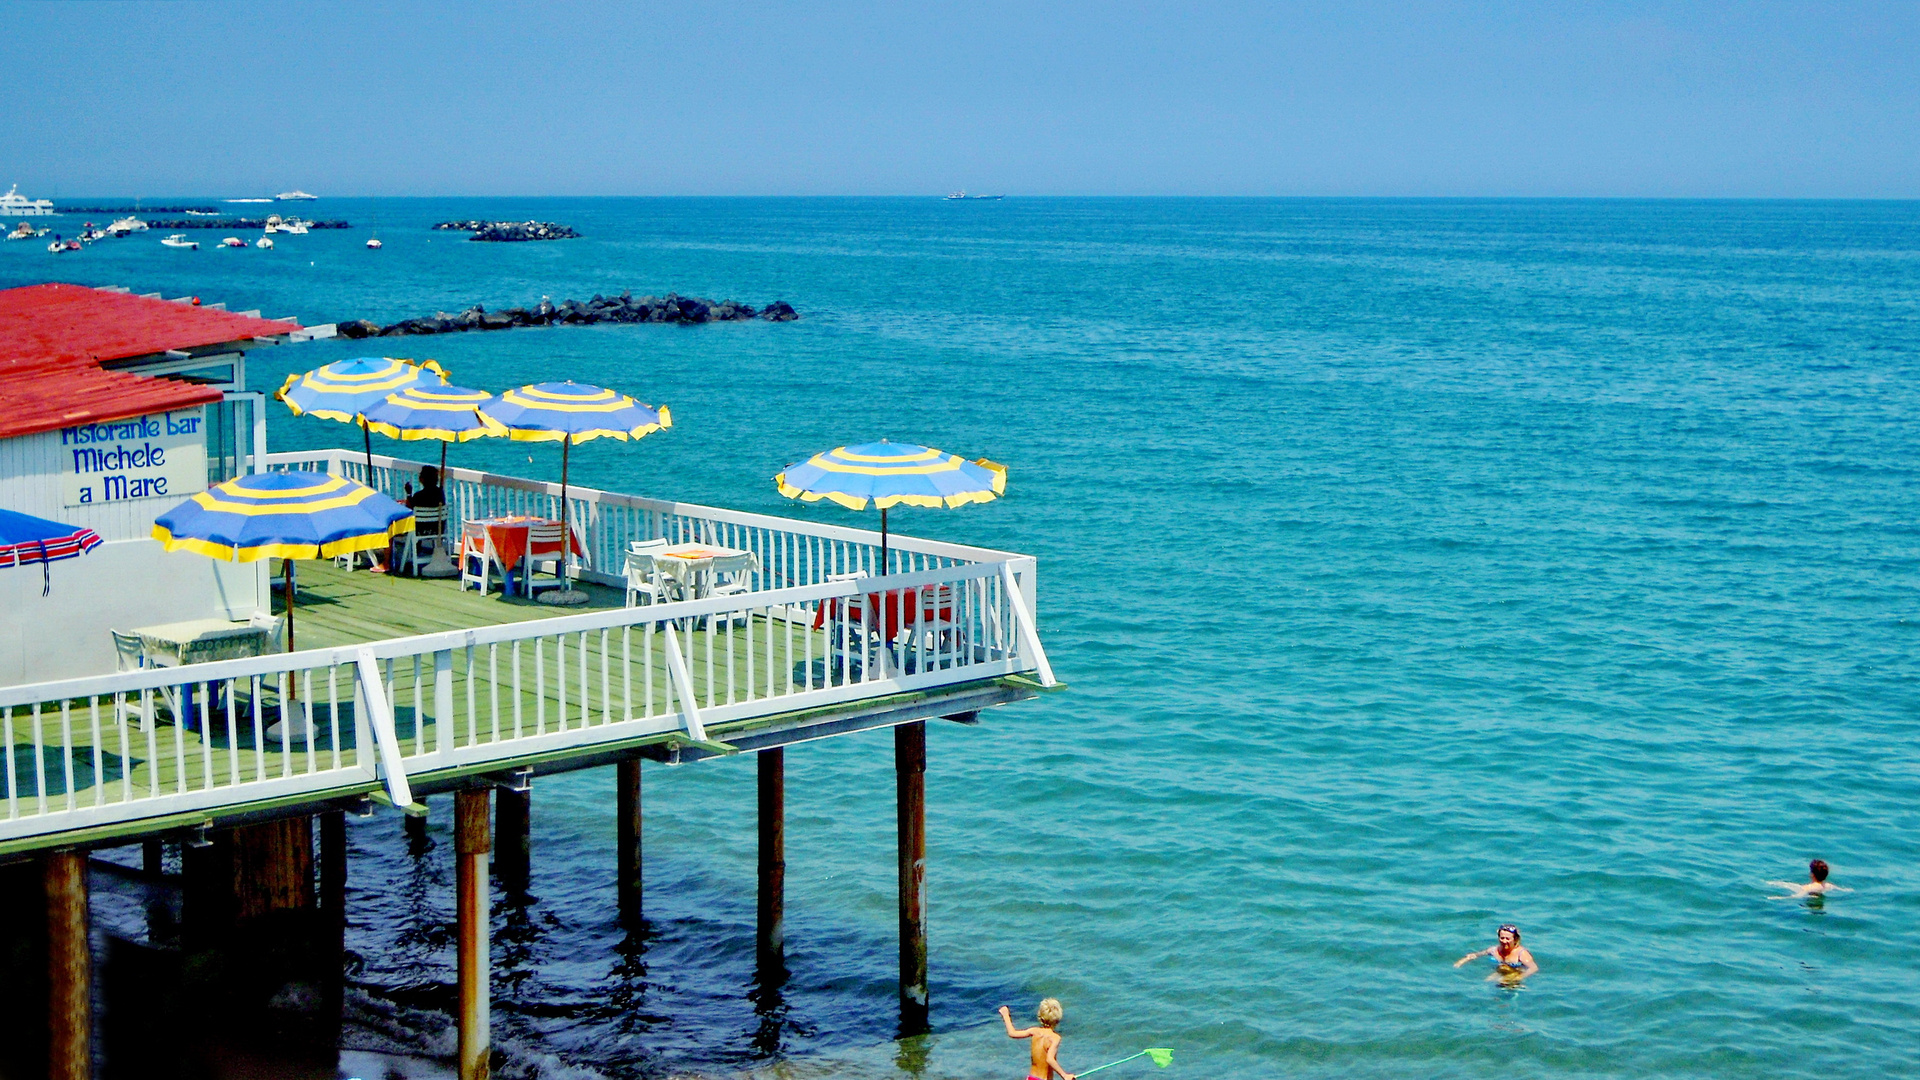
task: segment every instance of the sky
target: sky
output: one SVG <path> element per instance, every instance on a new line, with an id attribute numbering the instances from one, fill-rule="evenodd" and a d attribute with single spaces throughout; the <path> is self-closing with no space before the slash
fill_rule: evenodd
<path id="1" fill-rule="evenodd" d="M 0 180 L 36 197 L 268 194 L 294 187 L 328 195 L 928 195 L 954 190 L 1039 195 L 1782 197 L 1912 198 L 1920 195 L 1920 3 L 1626 3 L 1269 2 L 853 3 L 136 3 L 0 0 Z"/>

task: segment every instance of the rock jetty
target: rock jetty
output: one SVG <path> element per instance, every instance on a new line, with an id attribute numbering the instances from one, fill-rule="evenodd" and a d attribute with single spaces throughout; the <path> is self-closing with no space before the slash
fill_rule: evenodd
<path id="1" fill-rule="evenodd" d="M 554 223 L 528 220 L 523 222 L 465 220 L 438 223 L 432 227 L 437 230 L 470 232 L 475 234 L 469 238 L 474 241 L 503 242 L 516 242 L 578 238 L 581 234 L 570 227 Z"/>
<path id="2" fill-rule="evenodd" d="M 517 307 L 491 312 L 477 305 L 455 314 L 441 312 L 384 326 L 367 320 L 342 321 L 336 324 L 337 335 L 351 339 L 375 337 L 429 335 L 475 330 L 501 330 L 524 326 L 579 325 L 606 323 L 673 323 L 682 324 L 759 319 L 778 322 L 798 320 L 798 314 L 786 301 L 776 301 L 761 309 L 731 300 L 718 302 L 670 293 L 664 298 L 649 296 L 634 298 L 629 291 L 615 297 L 596 295 L 589 301 L 566 300 L 556 304 L 544 299 L 534 308 Z"/>

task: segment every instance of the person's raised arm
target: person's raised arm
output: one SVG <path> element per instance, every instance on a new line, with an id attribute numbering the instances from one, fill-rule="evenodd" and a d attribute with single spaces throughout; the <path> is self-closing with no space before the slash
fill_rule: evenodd
<path id="1" fill-rule="evenodd" d="M 1479 957 L 1489 954 L 1493 950 L 1489 949 L 1482 949 L 1465 955 L 1455 962 L 1453 966 L 1457 968 Z"/>
<path id="2" fill-rule="evenodd" d="M 1005 1025 L 1007 1036 L 1012 1039 L 1029 1038 L 1033 1035 L 1032 1029 L 1015 1029 L 1011 1021 L 1010 1009 L 1003 1005 L 998 1011 Z"/>

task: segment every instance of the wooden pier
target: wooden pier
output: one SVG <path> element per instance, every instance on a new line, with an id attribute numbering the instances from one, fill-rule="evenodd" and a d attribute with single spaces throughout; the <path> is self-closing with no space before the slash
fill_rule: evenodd
<path id="1" fill-rule="evenodd" d="M 1034 561 L 1023 556 L 896 538 L 888 566 L 878 567 L 874 534 L 575 489 L 574 519 L 611 532 L 590 542 L 617 550 L 623 530 L 697 535 L 757 552 L 765 569 L 758 589 L 739 595 L 628 609 L 617 577 L 587 573 L 590 606 L 570 613 L 438 582 L 353 572 L 315 561 L 298 567 L 299 652 L 0 689 L 6 787 L 0 809 L 0 864 L 15 884 L 29 868 L 45 916 L 31 955 L 47 990 L 44 1065 L 48 1077 L 88 1077 L 94 1054 L 86 883 L 87 849 L 140 845 L 147 868 L 158 870 L 160 841 L 179 844 L 185 861 L 186 940 L 215 945 L 247 940 L 250 926 L 297 926 L 337 952 L 346 923 L 345 812 L 401 812 L 420 822 L 427 794 L 454 794 L 458 1075 L 475 1080 L 489 1075 L 488 924 L 492 879 L 511 894 L 533 885 L 531 806 L 538 776 L 612 765 L 616 885 L 607 902 L 632 926 L 642 918 L 642 761 L 680 765 L 751 755 L 758 775 L 756 957 L 763 987 L 784 979 L 786 750 L 813 740 L 892 729 L 896 782 L 901 1028 L 924 1030 L 928 1008 L 926 816 L 927 720 L 975 722 L 983 710 L 1030 699 L 1056 685 L 1032 621 Z M 473 515 L 506 502 L 536 510 L 551 486 L 450 470 L 449 495 Z M 881 596 L 925 597 L 942 631 L 880 639 Z M 387 488 L 409 470 L 377 457 Z M 326 467 L 351 472 L 360 459 L 342 454 Z"/>

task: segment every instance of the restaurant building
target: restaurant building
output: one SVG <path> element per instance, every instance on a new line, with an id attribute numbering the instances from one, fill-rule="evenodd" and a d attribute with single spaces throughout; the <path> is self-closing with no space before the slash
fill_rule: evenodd
<path id="1" fill-rule="evenodd" d="M 268 608 L 266 563 L 222 564 L 194 554 L 166 554 L 150 536 L 153 519 L 192 493 L 255 468 L 266 453 L 266 395 L 247 386 L 245 352 L 252 347 L 288 341 L 304 329 L 291 319 L 270 319 L 184 298 L 58 283 L 0 290 L 0 507 L 95 530 L 106 542 L 85 557 L 52 565 L 44 575 L 33 567 L 0 572 L 0 686 L 112 672 L 117 664 L 110 630 L 199 618 L 245 619 Z"/>

